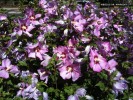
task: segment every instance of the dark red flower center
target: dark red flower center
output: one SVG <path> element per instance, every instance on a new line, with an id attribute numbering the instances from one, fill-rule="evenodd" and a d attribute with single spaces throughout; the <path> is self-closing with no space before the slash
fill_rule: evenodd
<path id="1" fill-rule="evenodd" d="M 66 58 L 66 54 L 64 53 L 62 53 L 61 56 L 62 60 L 64 58 Z"/>
<path id="2" fill-rule="evenodd" d="M 67 72 L 72 72 L 73 70 L 74 69 L 70 66 L 67 66 Z"/>
<path id="3" fill-rule="evenodd" d="M 97 55 L 95 55 L 94 58 L 94 63 L 97 64 L 99 63 L 99 60 Z"/>
<path id="4" fill-rule="evenodd" d="M 97 21 L 97 24 L 100 25 L 103 23 L 101 21 Z"/>
<path id="5" fill-rule="evenodd" d="M 39 52 L 40 51 L 40 47 L 37 46 L 35 49 L 35 51 Z"/>

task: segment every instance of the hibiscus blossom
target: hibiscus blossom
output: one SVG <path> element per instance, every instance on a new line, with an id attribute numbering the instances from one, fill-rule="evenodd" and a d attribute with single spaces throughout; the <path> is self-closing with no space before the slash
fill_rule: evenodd
<path id="1" fill-rule="evenodd" d="M 10 60 L 9 59 L 6 59 L 2 60 L 2 66 L 0 66 L 0 76 L 1 78 L 5 78 L 5 79 L 9 78 L 9 71 L 11 73 L 18 74 L 19 72 L 18 67 L 14 65 L 12 65 Z"/>
<path id="2" fill-rule="evenodd" d="M 34 10 L 32 8 L 28 8 L 28 10 L 27 8 L 25 12 L 25 16 L 28 20 L 29 19 L 30 22 L 34 25 L 39 25 L 40 24 L 38 20 L 37 19 L 41 17 L 41 14 L 35 14 Z"/>
<path id="3" fill-rule="evenodd" d="M 27 19 L 19 19 L 18 21 L 19 27 L 15 29 L 16 32 L 20 37 L 23 33 L 29 36 L 30 37 L 32 37 L 32 33 L 31 35 L 30 31 L 35 28 L 30 22 L 29 19 L 25 18 Z"/>
<path id="4" fill-rule="evenodd" d="M 61 66 L 59 67 L 60 75 L 64 80 L 72 78 L 72 81 L 76 81 L 81 75 L 80 68 L 80 64 L 76 63 L 74 64 L 72 64 L 68 66 L 63 65 L 65 66 Z"/>
<path id="5" fill-rule="evenodd" d="M 45 59 L 43 58 L 44 54 L 48 51 L 47 46 L 42 44 L 42 43 L 39 42 L 35 44 L 28 44 L 28 46 L 26 48 L 28 52 L 28 57 L 35 58 L 37 57 L 41 60 Z"/>
<path id="6" fill-rule="evenodd" d="M 105 58 L 104 58 L 99 54 L 98 53 L 96 50 L 92 50 L 91 48 L 90 57 L 90 66 L 94 71 L 99 72 L 100 72 L 104 69 L 108 69 L 108 64 Z"/>

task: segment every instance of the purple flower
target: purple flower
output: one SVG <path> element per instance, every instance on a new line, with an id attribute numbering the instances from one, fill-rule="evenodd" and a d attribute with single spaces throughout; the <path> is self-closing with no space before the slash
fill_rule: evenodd
<path id="1" fill-rule="evenodd" d="M 68 45 L 70 48 L 74 48 L 74 47 L 77 43 L 78 41 L 74 38 L 72 38 L 68 40 Z"/>
<path id="2" fill-rule="evenodd" d="M 76 95 L 70 95 L 67 100 L 79 100 L 79 97 Z"/>
<path id="3" fill-rule="evenodd" d="M 42 43 L 45 42 L 46 43 L 45 39 L 44 34 L 40 34 L 37 39 L 38 41 Z"/>
<path id="4" fill-rule="evenodd" d="M 74 41 L 73 43 L 70 41 L 69 40 L 68 46 L 58 46 L 60 47 L 56 48 L 53 50 L 54 54 L 58 55 L 57 56 L 57 59 L 62 62 L 60 63 L 64 65 L 65 63 L 66 66 L 71 65 L 74 61 L 78 60 L 78 57 L 80 53 L 77 49 L 76 51 L 76 47 L 75 49 L 73 45 Z"/>
<path id="5" fill-rule="evenodd" d="M 22 91 L 22 94 L 23 98 L 27 99 L 25 98 L 30 99 L 38 100 L 38 98 L 41 94 L 39 90 L 35 87 L 34 87 L 31 85 L 30 85 Z"/>
<path id="6" fill-rule="evenodd" d="M 116 97 L 120 91 L 120 93 L 123 93 L 124 90 L 128 89 L 128 85 L 127 84 L 128 82 L 123 78 L 121 73 L 119 72 L 117 72 L 116 77 L 113 79 L 116 81 L 113 85 L 113 93 L 115 93 Z"/>
<path id="7" fill-rule="evenodd" d="M 90 66 L 94 71 L 99 72 L 100 72 L 104 69 L 108 69 L 108 65 L 106 59 L 104 58 L 99 54 L 98 54 L 96 50 L 92 50 L 91 48 L 90 57 Z"/>
<path id="8" fill-rule="evenodd" d="M 27 84 L 23 82 L 21 83 L 18 84 L 18 85 L 20 89 L 17 93 L 17 97 L 18 96 L 22 95 L 25 88 L 28 87 L 28 84 Z"/>
<path id="9" fill-rule="evenodd" d="M 36 73 L 31 74 L 32 78 L 31 79 L 31 84 L 32 86 L 36 86 L 38 82 L 38 76 L 37 78 L 38 74 Z"/>
<path id="10" fill-rule="evenodd" d="M 100 36 L 100 29 L 104 29 L 108 24 L 107 22 L 108 22 L 105 17 L 100 17 L 102 18 L 96 18 L 94 22 L 91 24 L 94 25 L 94 35 L 98 37 Z"/>
<path id="11" fill-rule="evenodd" d="M 0 76 L 1 78 L 5 78 L 5 79 L 9 78 L 9 71 L 11 73 L 18 74 L 19 72 L 18 67 L 14 65 L 12 65 L 10 60 L 9 59 L 6 59 L 2 60 L 2 66 L 0 66 Z"/>
<path id="12" fill-rule="evenodd" d="M 40 80 L 44 80 L 47 85 L 48 79 L 48 75 L 49 77 L 50 72 L 46 71 L 47 70 L 40 68 L 42 69 L 39 69 L 37 70 L 40 76 Z"/>
<path id="13" fill-rule="evenodd" d="M 116 28 L 119 32 L 123 31 L 122 25 L 114 24 L 114 26 L 113 24 L 114 28 Z"/>
<path id="14" fill-rule="evenodd" d="M 82 18 L 84 17 L 80 14 L 81 13 L 77 11 L 73 12 L 75 13 L 75 17 L 73 19 L 75 20 L 71 21 L 71 23 L 76 31 L 81 32 L 83 32 L 84 28 L 84 26 L 85 26 L 87 22 L 85 18 Z"/>
<path id="15" fill-rule="evenodd" d="M 42 8 L 46 8 L 47 6 L 47 0 L 39 0 L 39 4 Z"/>
<path id="16" fill-rule="evenodd" d="M 121 93 L 124 93 L 122 92 L 128 88 L 127 82 L 123 80 L 118 80 L 120 81 L 115 82 L 113 86 L 113 91 L 116 95 L 117 97 L 119 91 Z"/>
<path id="17" fill-rule="evenodd" d="M 57 59 L 61 61 L 67 65 L 68 65 L 74 61 L 71 59 L 70 60 L 68 48 L 65 46 L 58 46 L 60 47 L 56 48 L 53 50 L 54 54 L 58 55 L 57 56 Z"/>
<path id="18" fill-rule="evenodd" d="M 49 61 L 51 58 L 49 55 L 45 54 L 44 53 L 43 58 L 44 59 L 41 63 L 41 65 L 46 66 L 48 65 Z"/>
<path id="19" fill-rule="evenodd" d="M 25 71 L 22 71 L 21 76 L 23 78 L 28 77 L 26 76 L 30 76 L 30 74 L 29 70 Z"/>
<path id="20" fill-rule="evenodd" d="M 32 34 L 30 34 L 30 31 L 35 28 L 30 22 L 29 19 L 25 18 L 27 19 L 18 19 L 19 28 L 17 30 L 16 28 L 16 32 L 20 37 L 23 33 L 29 36 L 30 37 L 32 37 Z"/>
<path id="21" fill-rule="evenodd" d="M 109 52 L 112 50 L 110 43 L 111 42 L 102 42 L 102 44 L 104 51 L 108 53 Z"/>
<path id="22" fill-rule="evenodd" d="M 104 41 L 106 42 L 100 41 L 95 42 L 97 43 L 100 53 L 104 56 L 102 57 L 107 57 L 108 55 L 110 56 L 114 55 L 111 53 L 112 47 L 112 45 L 111 47 L 110 42 L 108 42 Z M 102 39 L 105 37 L 100 37 Z"/>
<path id="23" fill-rule="evenodd" d="M 35 58 L 37 57 L 41 60 L 45 59 L 43 57 L 43 56 L 48 50 L 46 45 L 43 45 L 43 44 L 39 42 L 35 44 L 30 43 L 32 44 L 28 44 L 28 46 L 26 48 L 28 53 L 28 57 Z"/>
<path id="24" fill-rule="evenodd" d="M 65 21 L 61 20 L 57 20 L 59 21 L 55 21 L 56 24 L 63 25 L 65 24 Z"/>
<path id="25" fill-rule="evenodd" d="M 32 24 L 35 25 L 39 25 L 40 24 L 39 21 L 36 20 L 41 17 L 41 14 L 35 14 L 33 9 L 32 8 L 28 8 L 27 10 L 26 8 L 25 14 L 25 18 L 29 19 Z"/>
<path id="26" fill-rule="evenodd" d="M 133 75 L 133 67 L 132 67 L 128 69 L 128 74 Z"/>
<path id="27" fill-rule="evenodd" d="M 7 16 L 3 14 L 0 14 L 0 21 L 6 20 L 7 18 Z"/>
<path id="28" fill-rule="evenodd" d="M 114 59 L 112 59 L 108 61 L 108 69 L 106 70 L 111 70 L 115 68 L 118 64 Z"/>
<path id="29" fill-rule="evenodd" d="M 53 0 L 49 2 L 47 4 L 46 3 L 43 6 L 45 12 L 46 12 L 47 15 L 56 15 L 59 14 L 57 13 L 57 2 L 55 0 Z M 45 5 L 46 4 L 46 5 Z"/>
<path id="30" fill-rule="evenodd" d="M 43 30 L 44 33 L 52 32 L 51 33 L 55 31 L 56 29 L 57 31 L 57 27 L 55 25 L 51 24 L 47 24 L 46 26 L 40 27 L 40 30 Z"/>
<path id="31" fill-rule="evenodd" d="M 80 69 L 80 65 L 77 63 L 67 66 L 63 65 L 65 66 L 59 66 L 59 68 L 58 68 L 60 72 L 60 75 L 64 80 L 69 79 L 72 77 L 72 81 L 76 81 L 81 75 Z"/>
<path id="32" fill-rule="evenodd" d="M 91 2 L 90 1 L 86 1 L 84 8 L 84 9 L 86 12 L 86 13 L 90 12 L 86 10 L 89 10 L 94 11 L 92 10 L 97 9 L 97 6 Z"/>
<path id="33" fill-rule="evenodd" d="M 1 47 L 0 54 L 0 59 L 4 59 L 8 57 L 7 56 L 5 50 L 4 51 Z M 5 48 L 4 47 L 4 49 L 5 49 Z"/>
<path id="34" fill-rule="evenodd" d="M 43 92 L 43 100 L 50 100 L 48 98 L 48 94 L 45 92 Z"/>
<path id="35" fill-rule="evenodd" d="M 39 22 L 42 26 L 43 23 L 45 26 L 46 22 L 48 22 L 50 18 L 48 18 L 50 17 L 46 15 L 46 16 L 40 19 Z"/>
<path id="36" fill-rule="evenodd" d="M 67 100 L 79 100 L 79 97 L 85 97 L 86 93 L 86 90 L 84 88 L 80 88 L 78 89 L 77 89 L 74 95 L 70 95 Z"/>
<path id="37" fill-rule="evenodd" d="M 75 94 L 80 97 L 84 97 L 86 94 L 86 90 L 84 88 L 80 88 L 76 90 Z"/>
<path id="38" fill-rule="evenodd" d="M 15 49 L 11 50 L 11 54 L 15 55 L 13 56 L 17 58 L 14 60 L 18 61 L 21 60 L 25 60 L 26 58 L 26 57 L 25 53 L 19 51 L 18 48 L 13 48 Z M 20 47 L 22 42 L 18 42 L 20 43 L 18 47 Z"/>
<path id="39" fill-rule="evenodd" d="M 31 74 L 33 73 L 29 74 L 32 76 L 31 80 L 31 84 L 25 83 L 19 83 L 18 85 L 20 88 L 21 89 L 17 92 L 17 96 L 22 96 L 24 100 L 25 99 L 31 99 L 38 100 L 38 98 L 41 94 L 41 93 L 36 87 L 38 81 L 37 76 L 38 74 L 35 73 Z"/>
<path id="40" fill-rule="evenodd" d="M 65 6 L 64 9 L 63 13 L 64 11 L 63 18 L 64 20 L 71 19 L 73 15 L 73 13 L 70 9 Z"/>
<path id="41" fill-rule="evenodd" d="M 81 36 L 81 41 L 84 43 L 89 43 L 91 40 L 91 38 L 87 37 L 83 34 Z"/>

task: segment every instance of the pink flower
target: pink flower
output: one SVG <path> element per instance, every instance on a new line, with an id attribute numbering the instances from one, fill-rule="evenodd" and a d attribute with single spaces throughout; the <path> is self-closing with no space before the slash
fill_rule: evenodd
<path id="1" fill-rule="evenodd" d="M 96 50 L 92 50 L 91 48 L 90 57 L 90 66 L 94 71 L 99 72 L 100 72 L 104 69 L 108 69 L 108 65 L 106 59 L 104 58 L 99 54 L 98 54 Z"/>
<path id="2" fill-rule="evenodd" d="M 73 64 L 70 64 L 72 65 L 66 66 L 64 65 L 63 67 L 63 65 L 59 67 L 60 75 L 64 80 L 72 78 L 72 81 L 76 81 L 81 75 L 80 69 L 80 65 L 77 63 Z"/>
<path id="3" fill-rule="evenodd" d="M 41 14 L 35 14 L 34 10 L 32 8 L 28 8 L 27 10 L 26 8 L 25 14 L 25 18 L 26 18 L 34 25 L 39 25 L 40 24 L 38 20 L 37 19 L 41 17 Z"/>
<path id="4" fill-rule="evenodd" d="M 118 23 L 113 25 L 115 29 L 116 28 L 119 32 L 123 31 L 122 25 L 119 25 Z"/>
<path id="5" fill-rule="evenodd" d="M 110 43 L 111 42 L 103 42 L 102 45 L 104 49 L 105 52 L 110 52 L 112 49 Z"/>
<path id="6" fill-rule="evenodd" d="M 68 52 L 69 54 L 68 49 L 66 46 L 59 46 L 59 47 L 54 49 L 53 51 L 57 56 L 59 60 L 63 60 L 67 58 L 68 56 Z"/>
<path id="7" fill-rule="evenodd" d="M 47 0 L 39 0 L 39 4 L 42 8 L 46 8 L 47 6 Z"/>
<path id="8" fill-rule="evenodd" d="M 45 70 L 45 69 L 42 68 L 37 70 L 40 76 L 40 80 L 44 80 L 44 81 L 47 85 L 48 79 L 48 75 L 49 77 L 50 72 Z"/>
<path id="9" fill-rule="evenodd" d="M 85 18 L 83 18 L 83 16 L 79 13 L 81 12 L 75 11 L 75 17 L 73 19 L 75 20 L 71 21 L 71 23 L 76 31 L 81 32 L 85 31 L 84 30 L 84 26 L 85 26 L 87 22 Z"/>
<path id="10" fill-rule="evenodd" d="M 77 49 L 76 51 L 76 48 L 74 48 L 72 43 L 69 43 L 69 46 L 58 46 L 60 47 L 56 48 L 53 50 L 54 54 L 58 55 L 57 56 L 57 59 L 61 61 L 61 64 L 65 64 L 66 66 L 72 64 L 73 62 L 78 60 L 78 57 L 80 53 Z"/>
<path id="11" fill-rule="evenodd" d="M 94 29 L 95 27 L 94 31 L 94 35 L 98 37 L 100 36 L 100 29 L 104 29 L 108 24 L 106 18 L 103 17 L 99 18 L 97 17 L 93 23 L 91 24 L 94 25 Z"/>
<path id="12" fill-rule="evenodd" d="M 63 13 L 64 11 L 63 18 L 65 20 L 66 20 L 70 18 L 71 19 L 73 15 L 73 13 L 70 9 L 65 6 L 64 9 Z"/>
<path id="13" fill-rule="evenodd" d="M 111 72 L 112 71 L 113 71 L 118 64 L 114 59 L 112 59 L 108 61 L 108 69 L 107 70 Z"/>
<path id="14" fill-rule="evenodd" d="M 37 57 L 41 60 L 45 59 L 43 58 L 44 54 L 48 51 L 47 46 L 42 44 L 42 43 L 39 42 L 35 44 L 28 44 L 28 46 L 26 48 L 28 52 L 28 57 L 35 58 Z"/>

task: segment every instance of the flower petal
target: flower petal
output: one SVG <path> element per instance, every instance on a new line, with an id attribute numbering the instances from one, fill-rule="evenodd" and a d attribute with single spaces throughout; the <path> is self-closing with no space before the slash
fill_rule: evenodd
<path id="1" fill-rule="evenodd" d="M 36 58 L 35 53 L 36 52 L 30 52 L 28 56 L 28 57 L 35 58 Z"/>
<path id="2" fill-rule="evenodd" d="M 41 56 L 40 52 L 36 52 L 36 56 L 41 60 L 43 60 L 42 55 Z"/>
<path id="3" fill-rule="evenodd" d="M 12 73 L 19 73 L 18 67 L 16 66 L 12 66 L 11 70 L 9 71 Z"/>
<path id="4" fill-rule="evenodd" d="M 1 78 L 5 78 L 5 79 L 9 78 L 9 73 L 7 71 L 3 70 L 0 71 L 0 76 Z"/>
<path id="5" fill-rule="evenodd" d="M 6 67 L 10 66 L 11 62 L 9 59 L 4 59 L 2 62 L 2 66 L 5 67 Z"/>

